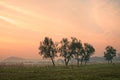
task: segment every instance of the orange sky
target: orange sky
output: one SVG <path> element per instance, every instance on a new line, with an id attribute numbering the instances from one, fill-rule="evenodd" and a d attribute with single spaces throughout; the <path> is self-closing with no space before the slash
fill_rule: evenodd
<path id="1" fill-rule="evenodd" d="M 111 45 L 116 48 L 119 53 L 120 49 L 120 0 L 0 0 L 0 58 L 5 58 L 9 56 L 14 56 L 28 58 L 40 58 L 39 54 L 38 53 L 39 41 L 43 40 L 44 36 L 48 36 L 54 39 L 52 40 L 58 41 L 62 39 L 64 37 L 68 37 L 74 36 L 78 38 L 83 42 L 87 42 L 93 45 L 96 49 L 95 57 L 96 56 L 103 56 L 104 49 L 107 45 Z"/>

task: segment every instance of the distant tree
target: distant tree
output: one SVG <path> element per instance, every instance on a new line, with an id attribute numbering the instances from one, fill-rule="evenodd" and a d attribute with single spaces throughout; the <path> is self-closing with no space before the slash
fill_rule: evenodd
<path id="1" fill-rule="evenodd" d="M 70 48 L 70 43 L 67 38 L 63 38 L 60 43 L 61 43 L 61 46 L 59 48 L 60 56 L 64 58 L 65 65 L 68 66 L 69 61 L 72 56 L 71 57 Z"/>
<path id="2" fill-rule="evenodd" d="M 86 65 L 87 61 L 89 61 L 91 55 L 93 55 L 95 51 L 94 47 L 90 44 L 86 43 L 84 43 L 84 60 Z"/>
<path id="3" fill-rule="evenodd" d="M 52 61 L 54 67 L 55 65 L 54 58 L 58 55 L 56 54 L 57 52 L 56 44 L 53 42 L 51 38 L 47 37 L 46 36 L 43 42 L 40 42 L 40 45 L 39 50 L 40 50 L 39 54 L 43 56 L 45 58 L 50 58 Z"/>
<path id="4" fill-rule="evenodd" d="M 104 49 L 107 51 L 104 52 L 104 56 L 105 58 L 108 62 L 108 64 L 111 60 L 111 64 L 113 59 L 116 55 L 116 49 L 111 46 L 108 46 Z"/>
<path id="5" fill-rule="evenodd" d="M 74 55 L 74 56 L 77 61 L 77 66 L 79 66 L 80 57 L 82 54 L 81 53 L 82 49 L 82 45 L 81 41 L 74 37 L 71 38 L 72 40 L 70 47 L 72 55 Z"/>

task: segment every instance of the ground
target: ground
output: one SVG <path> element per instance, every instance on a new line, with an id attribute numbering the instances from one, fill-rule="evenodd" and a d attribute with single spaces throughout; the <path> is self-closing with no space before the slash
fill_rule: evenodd
<path id="1" fill-rule="evenodd" d="M 120 80 L 120 64 L 93 64 L 89 65 L 82 65 L 78 67 L 74 65 L 73 67 L 72 65 L 67 67 L 63 66 L 58 66 L 54 67 L 50 66 L 23 66 L 25 65 L 19 66 L 21 65 L 17 66 L 18 65 L 14 66 L 1 66 L 0 69 L 0 80 Z"/>

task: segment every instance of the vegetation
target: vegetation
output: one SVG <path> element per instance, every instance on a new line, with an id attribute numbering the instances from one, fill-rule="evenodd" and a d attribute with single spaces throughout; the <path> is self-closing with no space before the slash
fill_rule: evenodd
<path id="1" fill-rule="evenodd" d="M 88 43 L 84 43 L 82 44 L 80 40 L 74 37 L 71 37 L 71 41 L 70 42 L 67 38 L 63 38 L 58 45 L 50 38 L 49 37 L 45 37 L 43 41 L 40 42 L 39 50 L 40 50 L 39 54 L 44 58 L 50 58 L 53 64 L 53 66 L 55 66 L 55 63 L 54 58 L 60 56 L 58 57 L 62 57 L 63 60 L 64 58 L 64 62 L 66 66 L 67 67 L 65 67 L 61 65 L 55 67 L 50 66 L 46 66 L 42 65 L 43 66 L 37 65 L 23 65 L 25 64 L 17 65 L 0 65 L 0 80 L 37 80 L 120 80 L 120 65 L 119 63 L 113 64 L 97 64 L 82 65 L 80 67 L 76 67 L 75 65 L 70 65 L 68 66 L 70 59 L 73 58 L 76 60 L 77 64 L 77 66 L 79 66 L 79 62 L 81 61 L 81 65 L 84 62 L 85 62 L 85 64 L 90 60 L 91 55 L 93 55 L 95 51 L 95 49 L 92 45 Z M 107 46 L 104 53 L 104 56 L 107 61 L 112 63 L 113 58 L 116 56 L 116 49 L 111 46 Z M 57 54 L 59 53 L 60 55 Z"/>
<path id="2" fill-rule="evenodd" d="M 84 61 L 85 59 L 85 63 L 86 65 L 87 61 L 89 61 L 90 57 L 95 51 L 94 47 L 91 45 L 87 43 L 84 44 L 85 48 L 84 53 L 85 51 L 85 56 Z"/>
<path id="3" fill-rule="evenodd" d="M 61 43 L 60 47 L 59 48 L 60 56 L 64 58 L 65 65 L 67 66 L 71 57 L 72 57 L 70 51 L 70 43 L 67 38 L 63 38 L 60 43 Z"/>
<path id="4" fill-rule="evenodd" d="M 39 43 L 41 44 L 40 45 L 39 50 L 40 50 L 39 54 L 43 56 L 45 58 L 50 58 L 52 61 L 54 67 L 55 65 L 54 59 L 57 55 L 56 56 L 57 51 L 55 43 L 53 42 L 51 38 L 45 37 L 44 41 Z"/>
<path id="5" fill-rule="evenodd" d="M 57 53 L 60 53 L 60 57 L 63 57 L 66 67 L 67 66 L 71 58 L 75 58 L 77 61 L 77 66 L 79 66 L 79 62 L 81 61 L 81 65 L 84 60 L 86 65 L 87 61 L 89 61 L 90 56 L 95 52 L 95 50 L 93 46 L 87 43 L 84 43 L 84 47 L 81 42 L 81 41 L 74 37 L 71 37 L 72 42 L 71 40 L 70 42 L 67 38 L 63 38 L 60 42 L 60 46 L 57 46 L 59 45 L 54 43 L 56 42 L 53 42 L 51 38 L 45 37 L 44 41 L 39 43 L 41 44 L 40 45 L 39 50 L 40 50 L 39 54 L 43 56 L 45 58 L 50 58 L 52 61 L 54 67 L 55 65 L 54 58 L 56 57 Z"/>
<path id="6" fill-rule="evenodd" d="M 104 56 L 105 58 L 108 62 L 108 64 L 111 60 L 111 64 L 113 59 L 116 55 L 116 49 L 111 46 L 108 46 L 104 49 L 107 51 L 104 52 Z"/>
<path id="7" fill-rule="evenodd" d="M 77 61 L 77 66 L 79 66 L 80 56 L 81 56 L 82 44 L 83 43 L 79 42 L 81 41 L 74 37 L 70 38 L 72 39 L 71 45 L 70 46 L 71 54 L 74 55 L 74 56 Z"/>
<path id="8" fill-rule="evenodd" d="M 66 67 L 62 66 L 55 66 L 57 67 L 47 66 L 42 67 L 38 66 L 24 66 L 26 65 L 20 66 L 6 66 L 0 67 L 0 80 L 120 80 L 120 64 L 92 64 L 90 65 L 82 65 L 81 67 L 71 66 Z"/>

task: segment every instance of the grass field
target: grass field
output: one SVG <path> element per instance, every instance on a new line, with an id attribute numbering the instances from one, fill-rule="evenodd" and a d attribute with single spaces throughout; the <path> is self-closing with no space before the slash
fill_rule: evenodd
<path id="1" fill-rule="evenodd" d="M 41 66 L 3 66 L 5 67 L 1 66 L 0 69 L 0 80 L 120 80 L 120 64 L 93 64 L 89 65 L 83 65 L 79 67 L 75 66 L 67 66 L 69 67 L 59 66 L 55 67 L 49 66 L 39 67 Z"/>

